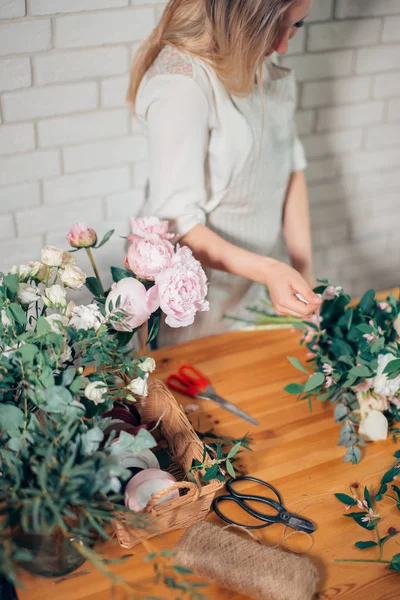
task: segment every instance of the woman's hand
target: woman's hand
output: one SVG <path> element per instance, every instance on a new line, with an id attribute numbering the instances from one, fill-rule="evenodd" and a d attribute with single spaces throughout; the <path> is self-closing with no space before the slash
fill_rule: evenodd
<path id="1" fill-rule="evenodd" d="M 272 261 L 268 259 L 265 278 L 265 283 L 268 287 L 272 302 L 278 315 L 288 315 L 301 318 L 310 317 L 320 306 L 322 302 L 321 298 L 314 293 L 305 280 L 295 269 L 284 263 L 277 261 Z M 306 304 L 297 298 L 295 294 L 299 294 L 308 304 Z"/>

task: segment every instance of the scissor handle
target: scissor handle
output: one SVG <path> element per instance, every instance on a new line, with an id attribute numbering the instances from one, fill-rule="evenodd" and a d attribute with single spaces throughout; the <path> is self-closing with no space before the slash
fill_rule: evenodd
<path id="1" fill-rule="evenodd" d="M 168 387 L 173 390 L 181 393 L 191 397 L 196 397 L 200 390 L 198 386 L 194 384 L 185 377 L 184 377 L 179 374 L 173 374 L 167 377 L 166 383 Z"/>
<path id="2" fill-rule="evenodd" d="M 196 386 L 201 390 L 203 390 L 210 384 L 210 380 L 206 377 L 192 365 L 187 364 L 180 367 L 177 373 L 184 378 L 189 382 Z"/>
<path id="3" fill-rule="evenodd" d="M 271 499 L 265 498 L 269 502 L 265 502 L 276 508 L 280 511 L 283 507 L 283 502 L 282 498 L 280 494 L 276 488 L 270 484 L 260 479 L 244 475 L 246 476 L 238 476 L 238 477 L 229 479 L 226 485 L 227 489 L 231 495 L 240 500 L 248 500 L 246 501 L 255 500 L 260 500 L 260 497 L 239 492 L 232 487 L 233 483 L 241 481 L 248 481 L 259 484 L 271 490 L 275 494 L 278 499 L 278 503 Z"/>
<path id="4" fill-rule="evenodd" d="M 226 501 L 232 501 L 239 505 L 243 510 L 255 518 L 260 519 L 260 515 L 242 502 L 234 496 L 230 495 L 224 495 L 214 498 L 212 505 L 213 509 L 218 516 L 228 524 L 240 525 L 246 529 L 262 529 L 267 527 L 273 524 L 273 521 L 268 521 L 264 519 L 261 525 L 242 525 L 226 516 L 219 508 L 219 503 Z"/>

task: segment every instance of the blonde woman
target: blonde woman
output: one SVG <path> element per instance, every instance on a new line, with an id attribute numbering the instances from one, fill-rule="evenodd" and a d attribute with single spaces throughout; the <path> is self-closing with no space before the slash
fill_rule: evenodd
<path id="1" fill-rule="evenodd" d="M 255 301 L 264 285 L 268 285 L 277 313 L 283 315 L 310 316 L 321 303 L 309 286 L 312 281 L 312 258 L 304 152 L 295 130 L 295 83 L 291 72 L 274 64 L 269 58 L 272 53 L 284 54 L 311 9 L 312 0 L 170 0 L 159 25 L 134 58 L 128 96 L 137 116 L 145 125 L 148 133 L 150 160 L 150 195 L 144 211 L 170 221 L 180 243 L 189 246 L 208 272 L 210 312 L 198 314 L 193 327 L 175 330 L 161 328 L 159 345 L 168 345 L 229 330 L 231 323 L 223 316 L 240 314 L 244 303 Z M 292 267 L 269 257 L 280 233 L 282 226 Z"/>

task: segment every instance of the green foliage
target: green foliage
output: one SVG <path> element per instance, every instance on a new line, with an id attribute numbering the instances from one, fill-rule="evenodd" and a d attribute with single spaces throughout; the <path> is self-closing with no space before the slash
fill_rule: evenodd
<path id="1" fill-rule="evenodd" d="M 356 464 L 361 461 L 361 449 L 364 444 L 357 432 L 359 421 L 359 399 L 357 386 L 367 380 L 372 382 L 378 374 L 387 377 L 388 382 L 400 376 L 400 345 L 394 324 L 400 313 L 400 300 L 390 294 L 383 304 L 377 301 L 373 290 L 367 291 L 356 306 L 350 306 L 350 297 L 340 288 L 335 288 L 322 281 L 316 291 L 325 297 L 320 310 L 320 324 L 315 321 L 305 323 L 306 329 L 302 341 L 313 356 L 308 362 L 312 375 L 297 358 L 288 357 L 289 362 L 297 369 L 310 375 L 305 384 L 295 383 L 288 384 L 284 389 L 288 394 L 299 395 L 301 399 L 307 400 L 311 410 L 313 397 L 322 402 L 328 401 L 335 405 L 334 412 L 335 421 L 342 425 L 339 444 L 347 449 L 344 461 Z M 386 416 L 394 434 L 397 432 L 395 423 L 400 421 L 400 411 L 397 407 L 400 396 L 400 390 L 396 391 L 394 397 L 388 393 Z M 382 371 L 378 373 L 378 357 L 382 354 L 391 354 L 393 358 Z M 372 408 L 379 399 L 371 385 L 366 387 Z"/>
<path id="2" fill-rule="evenodd" d="M 360 550 L 367 550 L 373 548 L 377 548 L 378 552 L 378 556 L 377 560 L 349 559 L 334 561 L 337 562 L 375 562 L 389 565 L 389 568 L 400 573 L 400 554 L 395 555 L 391 560 L 383 560 L 383 548 L 387 541 L 400 534 L 400 530 L 394 527 L 389 527 L 387 535 L 382 538 L 379 532 L 379 525 L 382 520 L 379 514 L 376 514 L 375 503 L 387 498 L 396 503 L 400 510 L 400 489 L 394 484 L 391 486 L 396 495 L 392 496 L 388 491 L 388 480 L 393 481 L 393 474 L 394 470 L 392 466 L 381 478 L 381 485 L 376 495 L 371 494 L 369 489 L 366 485 L 363 490 L 363 497 L 357 496 L 358 487 L 353 486 L 352 492 L 352 496 L 340 493 L 335 494 L 335 497 L 342 503 L 346 505 L 346 510 L 351 510 L 355 507 L 365 509 L 346 513 L 344 516 L 351 519 L 359 526 L 368 531 L 373 531 L 375 540 L 364 540 L 355 542 L 355 547 Z M 399 475 L 400 472 L 400 463 L 396 463 L 394 467 Z M 396 458 L 400 458 L 400 450 L 395 453 Z"/>
<path id="3" fill-rule="evenodd" d="M 238 453 L 244 448 L 250 451 L 250 444 L 252 440 L 246 436 L 242 438 L 236 439 L 220 436 L 210 431 L 204 433 L 200 432 L 196 432 L 200 438 L 204 441 L 203 450 L 203 459 L 201 462 L 194 459 L 191 468 L 188 473 L 189 479 L 194 479 L 194 473 L 197 471 L 205 471 L 200 480 L 203 482 L 209 481 L 213 479 L 217 479 L 221 481 L 225 481 L 226 473 L 235 478 L 237 474 L 234 466 Z M 212 457 L 211 461 L 207 457 L 207 453 Z"/>

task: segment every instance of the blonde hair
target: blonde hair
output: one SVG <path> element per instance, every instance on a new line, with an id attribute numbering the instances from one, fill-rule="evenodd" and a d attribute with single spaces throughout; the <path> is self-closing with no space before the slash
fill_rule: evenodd
<path id="1" fill-rule="evenodd" d="M 256 76 L 260 73 L 265 56 L 271 53 L 275 43 L 279 40 L 285 26 L 285 19 L 289 9 L 299 0 L 170 0 L 159 24 L 145 43 L 140 47 L 133 60 L 127 100 L 134 107 L 140 83 L 164 46 L 169 45 L 203 60 L 212 67 L 231 93 L 239 95 L 248 95 L 252 90 Z"/>

